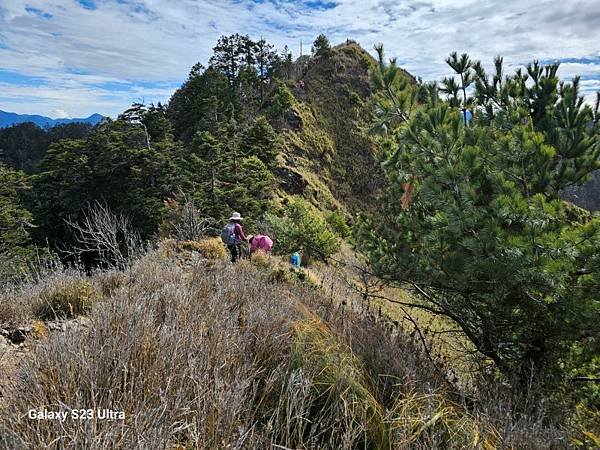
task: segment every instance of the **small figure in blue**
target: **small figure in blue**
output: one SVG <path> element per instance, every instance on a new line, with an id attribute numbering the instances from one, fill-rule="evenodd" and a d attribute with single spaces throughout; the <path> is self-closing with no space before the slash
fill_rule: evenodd
<path id="1" fill-rule="evenodd" d="M 297 268 L 299 268 L 301 265 L 301 257 L 299 252 L 297 251 L 291 255 L 290 260 L 291 265 Z"/>

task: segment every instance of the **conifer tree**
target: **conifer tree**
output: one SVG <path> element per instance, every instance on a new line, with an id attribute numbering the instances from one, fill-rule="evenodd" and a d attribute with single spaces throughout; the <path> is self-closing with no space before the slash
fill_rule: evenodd
<path id="1" fill-rule="evenodd" d="M 32 227 L 32 214 L 23 206 L 22 192 L 30 188 L 25 176 L 22 172 L 12 170 L 0 162 L 0 282 L 4 282 L 21 273 L 24 269 L 33 252 L 32 243 L 29 231 Z"/>
<path id="2" fill-rule="evenodd" d="M 279 63 L 279 56 L 274 50 L 274 46 L 268 43 L 262 38 L 256 43 L 255 52 L 256 65 L 259 79 L 260 105 L 264 104 L 265 89 L 273 74 L 275 68 Z"/>
<path id="3" fill-rule="evenodd" d="M 208 131 L 216 133 L 221 122 L 227 119 L 226 113 L 228 104 L 237 105 L 236 96 L 232 93 L 227 77 L 219 71 L 210 67 L 203 72 L 197 64 L 192 70 L 186 82 L 173 94 L 167 109 L 167 114 L 172 124 L 175 138 L 180 139 L 187 144 L 193 139 L 197 131 Z"/>
<path id="4" fill-rule="evenodd" d="M 0 162 L 0 238 L 1 248 L 5 250 L 11 250 L 18 247 L 24 247 L 30 244 L 29 230 L 32 222 L 32 217 L 29 211 L 24 207 L 20 193 L 28 188 L 25 176 L 22 172 L 12 170 Z"/>
<path id="5" fill-rule="evenodd" d="M 280 55 L 275 71 L 277 76 L 285 80 L 290 80 L 292 77 L 293 62 L 293 58 L 292 54 L 287 45 L 286 45 Z"/>
<path id="6" fill-rule="evenodd" d="M 330 55 L 332 51 L 331 46 L 329 40 L 325 34 L 320 34 L 315 40 L 312 47 L 312 53 L 316 56 L 321 56 L 326 57 Z"/>
<path id="7" fill-rule="evenodd" d="M 254 56 L 254 49 L 255 45 L 248 36 L 243 36 L 238 34 L 234 34 L 229 36 L 221 36 L 213 50 L 214 55 L 210 59 L 209 64 L 215 69 L 223 73 L 227 78 L 231 87 L 235 86 L 237 77 L 241 68 L 245 66 L 253 66 L 255 61 Z"/>
<path id="8" fill-rule="evenodd" d="M 182 157 L 182 149 L 169 138 L 170 128 L 161 130 L 159 126 L 165 125 L 163 113 L 147 112 L 142 106 L 138 105 L 114 122 L 107 122 L 99 126 L 85 140 L 64 140 L 52 145 L 41 164 L 41 172 L 34 177 L 33 213 L 43 235 L 40 239 L 48 238 L 51 243 L 63 245 L 68 244 L 72 238 L 66 225 L 65 220 L 78 221 L 85 207 L 97 201 L 106 205 L 112 212 L 129 216 L 136 230 L 145 238 L 151 236 L 158 228 L 164 209 L 163 200 L 170 197 L 183 182 L 177 163 Z"/>
<path id="9" fill-rule="evenodd" d="M 261 115 L 245 130 L 241 138 L 241 149 L 246 156 L 255 156 L 261 160 L 267 167 L 273 167 L 276 163 L 277 152 L 276 141 L 276 136 L 275 132 L 267 120 Z"/>
<path id="10" fill-rule="evenodd" d="M 270 204 L 270 200 L 276 181 L 274 176 L 265 163 L 256 156 L 250 156 L 241 159 L 239 165 L 238 170 L 230 181 L 226 194 L 227 196 L 227 201 L 225 205 L 225 214 L 229 214 L 231 210 L 243 211 L 247 218 L 247 222 L 251 223 L 259 219 L 267 210 Z"/>
<path id="11" fill-rule="evenodd" d="M 443 90 L 448 96 L 446 101 L 430 89 L 426 104 L 415 107 L 415 89 L 398 82 L 395 64 L 378 66 L 373 73 L 374 84 L 381 89 L 382 98 L 376 110 L 377 126 L 387 128 L 382 155 L 389 185 L 385 197 L 385 219 L 365 219 L 357 228 L 358 247 L 367 255 L 375 271 L 385 279 L 409 284 L 419 300 L 414 306 L 453 320 L 483 355 L 492 360 L 505 375 L 524 383 L 532 373 L 547 383 L 562 379 L 574 368 L 566 366 L 573 348 L 584 349 L 586 340 L 597 326 L 600 292 L 600 220 L 559 199 L 562 187 L 580 182 L 598 166 L 599 144 L 596 112 L 580 99 L 576 83 L 558 83 L 553 65 L 542 69 L 534 63 L 527 69 L 534 81 L 531 85 L 521 71 L 504 79 L 500 62 L 492 82 L 478 62 L 471 63 L 466 55 L 460 58 L 450 56 L 449 66 L 462 77 L 460 84 L 447 80 Z M 463 88 L 473 80 L 476 86 L 475 97 L 469 98 Z M 465 118 L 466 108 L 474 109 L 470 127 Z M 594 349 L 582 353 L 593 359 Z"/>
<path id="12" fill-rule="evenodd" d="M 196 189 L 196 198 L 203 214 L 209 217 L 218 218 L 221 216 L 222 192 L 222 185 L 227 175 L 228 168 L 223 157 L 222 146 L 210 132 L 206 131 L 198 134 L 193 143 L 194 152 L 192 156 L 193 169 L 199 176 L 199 183 Z"/>

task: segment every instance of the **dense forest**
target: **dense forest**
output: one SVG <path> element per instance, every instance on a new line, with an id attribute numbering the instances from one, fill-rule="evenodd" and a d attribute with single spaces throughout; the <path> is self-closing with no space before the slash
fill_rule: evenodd
<path id="1" fill-rule="evenodd" d="M 233 210 L 244 214 L 246 227 L 275 235 L 275 251 L 285 255 L 301 247 L 308 260 L 333 264 L 342 242 L 349 243 L 359 259 L 365 261 L 364 273 L 411 292 L 412 300 L 402 306 L 442 318 L 467 340 L 482 364 L 482 371 L 524 393 L 533 384 L 539 387 L 538 405 L 547 401 L 553 411 L 565 411 L 561 428 L 573 420 L 587 431 L 582 446 L 598 440 L 600 345 L 600 221 L 592 195 L 600 165 L 600 94 L 595 105 L 585 104 L 577 80 L 559 80 L 556 63 L 544 66 L 536 61 L 510 75 L 499 56 L 489 73 L 481 62 L 453 53 L 447 58 L 448 77 L 439 83 L 425 83 L 384 58 L 383 46 L 376 46 L 377 59 L 352 41 L 333 47 L 324 35 L 315 40 L 311 53 L 295 60 L 287 48 L 279 51 L 266 41 L 236 34 L 220 37 L 209 60 L 192 66 L 187 79 L 166 104 L 135 104 L 114 119 L 107 118 L 97 125 L 69 124 L 43 130 L 30 123 L 0 130 L 0 276 L 5 283 L 19 283 L 37 260 L 58 256 L 65 264 L 81 263 L 88 269 L 113 262 L 101 248 L 83 245 L 82 227 L 97 210 L 113 212 L 150 249 L 165 237 L 189 240 L 216 235 Z M 200 224 L 186 233 L 180 225 L 191 217 Z"/>

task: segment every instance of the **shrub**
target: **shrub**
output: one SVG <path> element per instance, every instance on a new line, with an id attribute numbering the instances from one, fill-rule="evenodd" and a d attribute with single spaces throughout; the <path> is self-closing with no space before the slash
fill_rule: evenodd
<path id="1" fill-rule="evenodd" d="M 200 252 L 201 248 L 200 244 L 198 241 L 192 240 L 183 240 L 185 241 L 180 241 L 176 243 L 176 251 L 179 252 Z"/>
<path id="2" fill-rule="evenodd" d="M 157 253 L 159 257 L 167 259 L 173 257 L 177 252 L 177 241 L 174 239 L 169 238 L 169 239 L 160 240 L 158 244 Z"/>
<path id="3" fill-rule="evenodd" d="M 199 253 L 203 256 L 208 259 L 216 260 L 223 259 L 227 258 L 228 254 L 226 248 L 223 243 L 219 237 L 204 239 L 196 243 L 196 248 Z"/>
<path id="4" fill-rule="evenodd" d="M 91 282 L 84 278 L 79 276 L 71 276 L 62 274 L 54 278 L 45 286 L 44 286 L 32 305 L 32 311 L 34 316 L 40 319 L 71 318 L 88 312 L 93 304 L 101 298 L 101 293 Z"/>
<path id="5" fill-rule="evenodd" d="M 326 220 L 331 229 L 344 239 L 350 236 L 352 231 L 350 227 L 347 223 L 345 217 L 339 211 L 334 211 L 327 216 Z"/>
<path id="6" fill-rule="evenodd" d="M 340 250 L 340 241 L 324 220 L 319 217 L 316 211 L 306 202 L 300 198 L 296 198 L 283 209 L 284 217 L 278 217 L 272 214 L 266 216 L 275 238 L 274 250 L 281 254 L 289 254 L 303 248 L 303 260 L 305 264 L 315 258 L 323 260 Z"/>
<path id="7" fill-rule="evenodd" d="M 261 268 L 266 268 L 270 267 L 271 264 L 270 255 L 260 249 L 252 254 L 251 261 L 257 266 Z"/>
<path id="8" fill-rule="evenodd" d="M 216 224 L 214 219 L 202 217 L 196 205 L 193 197 L 181 193 L 181 201 L 170 199 L 164 201 L 166 212 L 166 216 L 160 226 L 159 231 L 160 238 L 165 238 L 170 237 L 179 240 L 196 240 L 201 238 L 208 234 L 216 233 Z"/>
<path id="9" fill-rule="evenodd" d="M 47 337 L 48 335 L 48 330 L 44 323 L 38 320 L 34 320 L 31 324 L 31 332 L 32 336 L 36 339 L 43 339 Z"/>
<path id="10" fill-rule="evenodd" d="M 296 104 L 296 100 L 289 88 L 284 84 L 279 85 L 275 94 L 273 98 L 271 112 L 272 116 L 276 118 L 280 118 L 286 112 Z"/>
<path id="11" fill-rule="evenodd" d="M 215 237 L 213 238 L 207 238 L 199 240 L 191 240 L 177 241 L 173 239 L 167 239 L 160 242 L 158 248 L 158 252 L 159 256 L 169 259 L 177 255 L 183 255 L 184 259 L 188 257 L 191 252 L 199 253 L 201 256 L 207 259 L 216 260 L 225 259 L 228 254 L 226 248 L 219 237 Z"/>

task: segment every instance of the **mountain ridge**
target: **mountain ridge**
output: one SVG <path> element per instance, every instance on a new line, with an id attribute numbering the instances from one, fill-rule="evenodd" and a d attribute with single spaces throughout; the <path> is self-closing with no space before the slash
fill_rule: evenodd
<path id="1" fill-rule="evenodd" d="M 88 123 L 92 125 L 96 125 L 105 117 L 97 113 L 92 114 L 85 118 L 74 118 L 70 119 L 64 118 L 53 119 L 45 116 L 33 114 L 21 114 L 0 110 L 0 129 L 5 128 L 22 123 L 31 122 L 42 128 L 49 128 L 60 124 L 77 123 Z"/>

